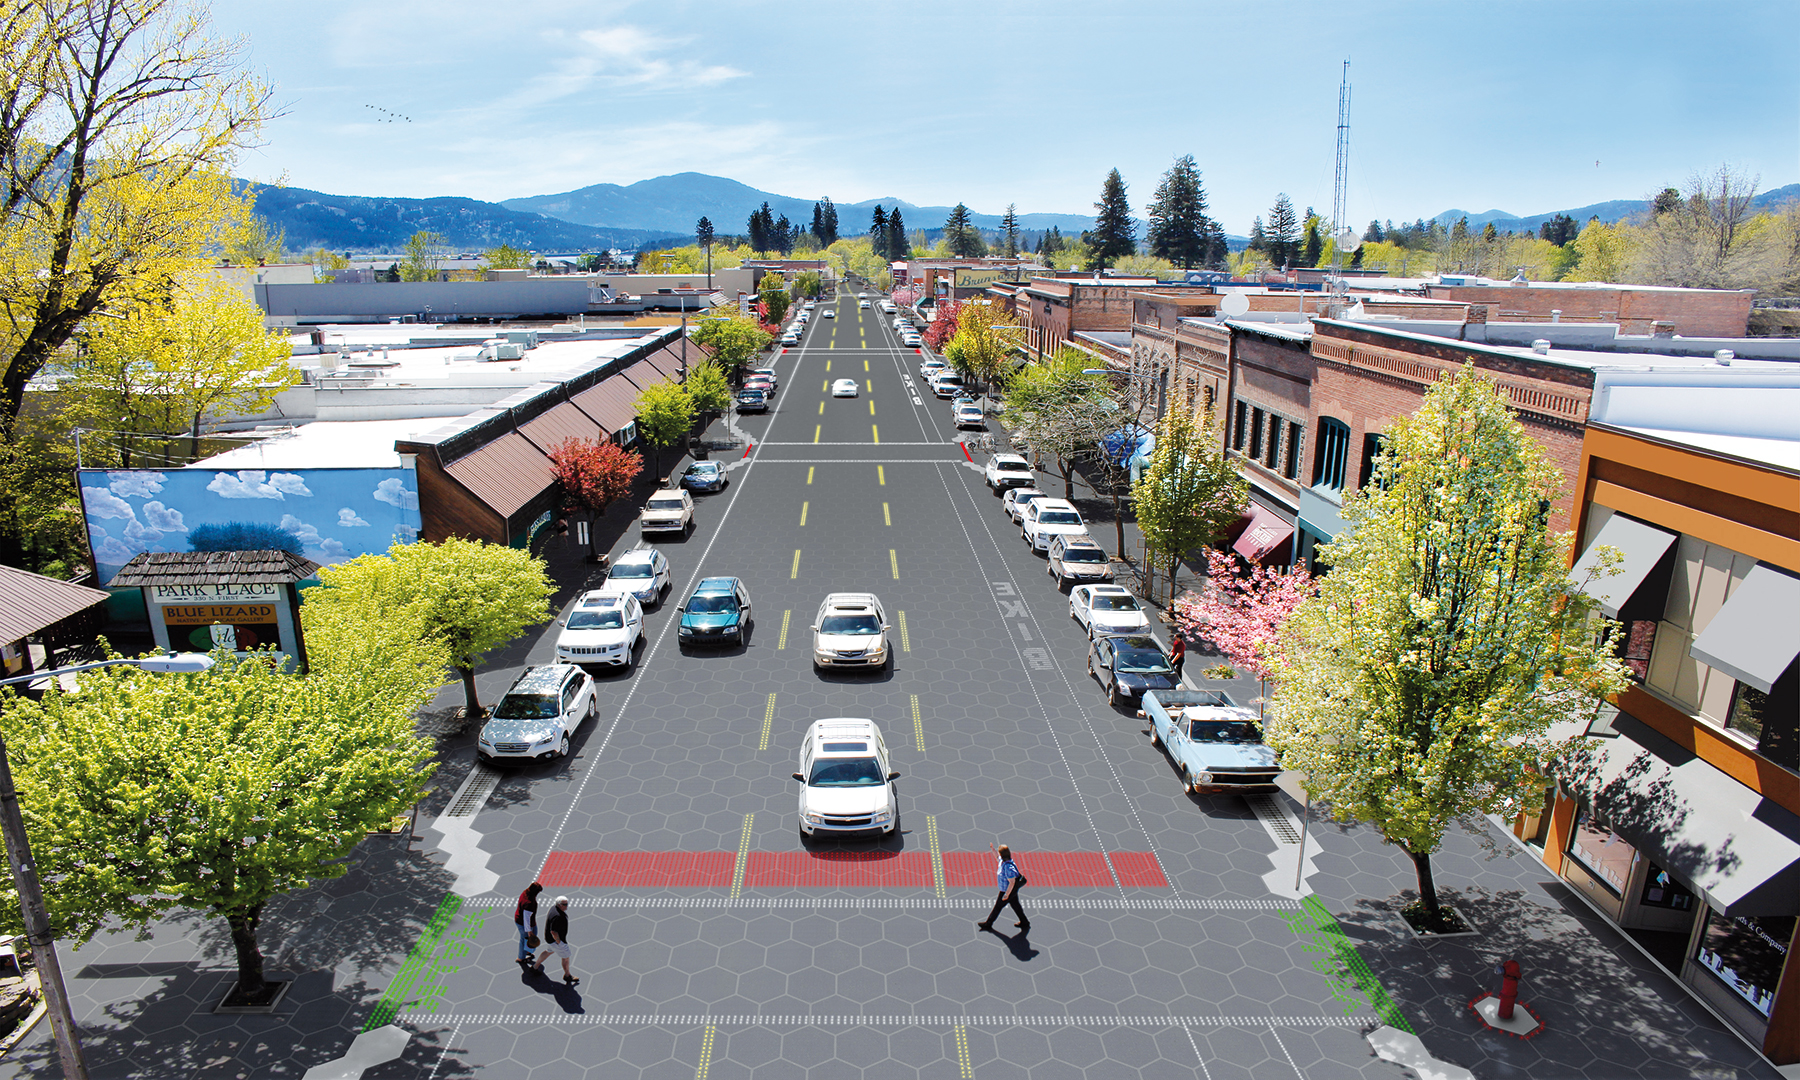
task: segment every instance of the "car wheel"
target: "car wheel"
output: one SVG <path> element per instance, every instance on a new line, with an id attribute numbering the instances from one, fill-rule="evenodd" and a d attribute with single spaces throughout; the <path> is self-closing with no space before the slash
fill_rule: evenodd
<path id="1" fill-rule="evenodd" d="M 656 603 L 659 608 L 665 602 L 672 587 L 672 583 L 665 581 L 658 591 Z"/>
<path id="2" fill-rule="evenodd" d="M 1107 685 L 1107 700 L 1109 705 L 1116 707 L 1120 704 L 1120 698 L 1116 681 L 1115 679 Z"/>
<path id="3" fill-rule="evenodd" d="M 1153 721 L 1149 737 L 1154 748 L 1161 749 L 1163 745 Z"/>
<path id="4" fill-rule="evenodd" d="M 1090 677 L 1097 678 L 1097 676 L 1093 665 L 1091 653 L 1086 660 L 1086 672 Z"/>
<path id="5" fill-rule="evenodd" d="M 597 715 L 598 711 L 597 696 L 590 699 L 585 718 L 588 721 L 592 721 Z"/>
<path id="6" fill-rule="evenodd" d="M 1190 780 L 1190 772 L 1185 764 L 1180 767 L 1180 780 L 1184 792 L 1192 793 L 1193 786 Z"/>
<path id="7" fill-rule="evenodd" d="M 565 758 L 569 755 L 570 742 L 568 734 L 566 732 L 562 735 L 557 752 L 557 758 Z"/>

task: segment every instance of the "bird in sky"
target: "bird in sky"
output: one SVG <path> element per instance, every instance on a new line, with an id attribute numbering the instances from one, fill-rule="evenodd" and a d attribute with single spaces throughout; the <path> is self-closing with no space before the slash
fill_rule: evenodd
<path id="1" fill-rule="evenodd" d="M 371 104 L 366 104 L 365 108 L 373 110 L 382 115 L 376 118 L 377 123 L 390 123 L 401 122 L 412 123 L 412 118 Z"/>

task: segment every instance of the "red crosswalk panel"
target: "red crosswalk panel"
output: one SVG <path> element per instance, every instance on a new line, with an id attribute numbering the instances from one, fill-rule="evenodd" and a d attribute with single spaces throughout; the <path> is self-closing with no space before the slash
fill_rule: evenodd
<path id="1" fill-rule="evenodd" d="M 751 852 L 748 856 L 743 882 L 744 888 L 891 888 L 906 887 L 929 888 L 934 884 L 930 859 L 926 852 L 885 852 L 822 851 L 818 852 Z"/>
<path id="2" fill-rule="evenodd" d="M 1032 888 L 1049 887 L 1074 888 L 1113 888 L 1115 883 L 1107 865 L 1107 856 L 1097 852 L 1074 852 L 1066 853 L 1033 851 L 1016 853 L 1015 860 Z M 947 886 L 995 888 L 996 859 L 990 852 L 945 852 L 943 858 Z M 1167 882 L 1151 853 L 1112 853 L 1111 858 L 1121 884 L 1127 887 L 1167 887 Z"/>
<path id="3" fill-rule="evenodd" d="M 1146 887 L 1165 888 L 1169 885 L 1155 854 L 1146 852 L 1112 852 L 1110 858 L 1121 885 L 1125 887 Z"/>
<path id="4" fill-rule="evenodd" d="M 539 880 L 547 887 L 605 887 L 684 888 L 730 887 L 736 854 L 729 852 L 581 852 L 558 851 L 550 854 Z"/>

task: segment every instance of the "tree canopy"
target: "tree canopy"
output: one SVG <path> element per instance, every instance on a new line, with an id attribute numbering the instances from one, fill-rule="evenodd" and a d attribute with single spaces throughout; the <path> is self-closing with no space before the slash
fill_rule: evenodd
<path id="1" fill-rule="evenodd" d="M 661 473 L 661 453 L 686 435 L 692 428 L 696 413 L 694 402 L 685 387 L 673 382 L 658 382 L 646 387 L 637 397 L 635 404 L 639 436 L 652 446 L 656 458 L 655 471 Z"/>
<path id="2" fill-rule="evenodd" d="M 1023 368 L 1008 384 L 1005 396 L 1007 420 L 1014 433 L 1036 452 L 1052 454 L 1065 485 L 1065 498 L 1073 499 L 1073 469 L 1082 459 L 1096 452 L 1101 439 L 1120 425 L 1123 415 L 1104 374 L 1090 374 L 1086 369 L 1094 362 L 1089 355 L 1066 345 L 1051 360 Z"/>
<path id="3" fill-rule="evenodd" d="M 1208 204 L 1195 159 L 1191 154 L 1179 157 L 1164 175 L 1149 206 L 1146 245 L 1149 254 L 1164 259 L 1185 270 L 1208 263 L 1213 225 L 1207 213 Z"/>
<path id="4" fill-rule="evenodd" d="M 734 372 L 758 358 L 771 342 L 772 338 L 751 319 L 741 316 L 712 316 L 699 321 L 690 334 L 694 343 L 707 351 L 713 361 Z"/>
<path id="5" fill-rule="evenodd" d="M 1165 561 L 1172 594 L 1177 562 L 1190 551 L 1213 543 L 1242 512 L 1248 497 L 1248 484 L 1224 452 L 1210 413 L 1197 417 L 1191 403 L 1178 397 L 1169 401 L 1155 428 L 1156 444 L 1149 463 L 1131 489 L 1137 521 L 1147 547 L 1146 566 L 1151 567 L 1157 557 Z"/>
<path id="6" fill-rule="evenodd" d="M 643 469 L 642 454 L 626 450 L 609 440 L 595 441 L 572 437 L 551 448 L 548 455 L 553 475 L 560 486 L 563 496 L 575 506 L 590 513 L 590 555 L 599 555 L 599 521 L 611 503 L 628 495 Z"/>

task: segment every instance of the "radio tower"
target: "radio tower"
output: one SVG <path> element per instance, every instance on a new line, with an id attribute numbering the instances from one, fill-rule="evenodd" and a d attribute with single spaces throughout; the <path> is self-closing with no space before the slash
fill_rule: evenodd
<path id="1" fill-rule="evenodd" d="M 1332 296 L 1330 308 L 1332 317 L 1341 317 L 1346 304 L 1347 288 L 1342 273 L 1345 257 L 1345 236 L 1352 234 L 1347 222 L 1347 190 L 1349 147 L 1351 87 L 1348 81 L 1348 71 L 1350 60 L 1343 61 L 1343 71 L 1339 99 L 1332 227 L 1335 233 L 1334 253 L 1330 289 Z"/>

